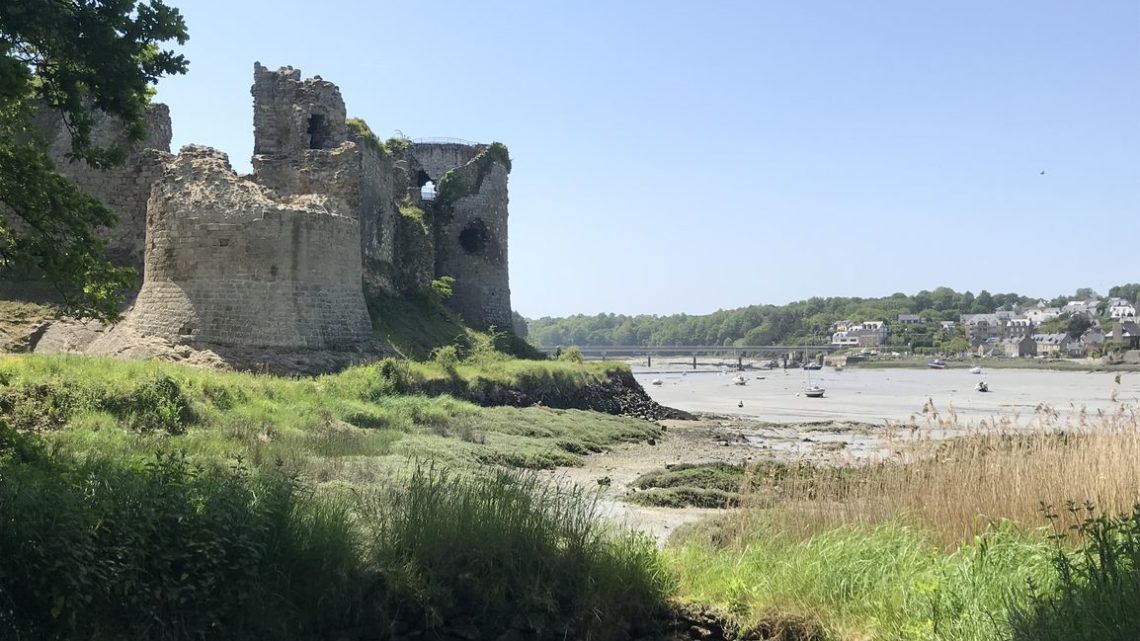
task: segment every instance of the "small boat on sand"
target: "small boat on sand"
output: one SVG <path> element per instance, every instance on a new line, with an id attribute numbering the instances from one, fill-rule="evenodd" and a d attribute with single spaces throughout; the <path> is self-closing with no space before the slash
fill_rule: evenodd
<path id="1" fill-rule="evenodd" d="M 747 384 L 747 379 L 742 375 L 737 375 L 731 379 L 734 385 L 743 386 Z"/>
<path id="2" fill-rule="evenodd" d="M 651 384 L 655 386 L 659 386 L 663 385 L 663 383 L 662 379 L 656 378 L 651 381 Z"/>
<path id="3" fill-rule="evenodd" d="M 822 365 L 814 361 L 804 364 L 803 369 L 808 370 L 818 370 L 822 369 Z"/>
<path id="4" fill-rule="evenodd" d="M 806 385 L 803 389 L 803 394 L 810 398 L 822 398 L 824 395 L 825 389 L 813 383 L 811 379 L 810 371 L 808 371 Z"/>
<path id="5" fill-rule="evenodd" d="M 939 358 L 935 358 L 928 362 L 928 366 L 933 369 L 946 369 L 946 364 L 944 360 Z"/>
<path id="6" fill-rule="evenodd" d="M 972 368 L 968 371 L 972 374 L 979 374 L 983 373 L 981 367 L 976 366 Z"/>
<path id="7" fill-rule="evenodd" d="M 975 388 L 979 392 L 989 392 L 989 388 L 987 384 L 983 381 L 979 381 Z"/>

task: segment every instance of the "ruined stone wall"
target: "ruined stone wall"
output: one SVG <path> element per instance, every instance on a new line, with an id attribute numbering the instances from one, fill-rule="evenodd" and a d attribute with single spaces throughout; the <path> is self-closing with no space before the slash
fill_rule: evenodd
<path id="1" fill-rule="evenodd" d="M 292 349 L 347 349 L 370 340 L 370 324 L 362 293 L 359 224 L 339 200 L 318 195 L 276 199 L 262 187 L 233 173 L 225 154 L 206 147 L 189 146 L 181 151 L 155 186 L 150 200 L 144 283 L 135 305 L 123 324 L 141 334 L 173 342 L 214 344 L 241 347 Z"/>
<path id="2" fill-rule="evenodd" d="M 124 164 L 105 170 L 94 169 L 82 161 L 72 162 L 65 157 L 71 150 L 71 138 L 58 113 L 45 111 L 37 117 L 37 126 L 48 142 L 50 155 L 58 170 L 117 214 L 119 220 L 115 226 L 101 233 L 107 241 L 107 256 L 113 263 L 142 270 L 146 224 L 146 207 L 152 184 L 161 176 L 163 166 L 168 158 L 172 131 L 168 106 L 154 103 L 147 111 L 148 135 L 146 139 L 129 146 L 129 154 Z M 127 131 L 121 120 L 97 113 L 91 139 L 96 146 L 127 145 Z"/>
<path id="3" fill-rule="evenodd" d="M 429 179 L 437 184 L 449 170 L 465 165 L 484 149 L 485 145 L 471 145 L 455 143 L 412 143 L 408 154 L 410 161 L 409 173 L 418 178 L 417 187 L 422 187 Z"/>
<path id="4" fill-rule="evenodd" d="M 387 154 L 376 142 L 361 139 L 347 127 L 345 107 L 338 87 L 319 78 L 302 79 L 300 70 L 286 67 L 273 72 L 256 63 L 252 93 L 254 101 L 255 147 L 253 162 L 255 180 L 282 195 L 322 194 L 343 200 L 350 214 L 359 220 L 364 283 L 367 287 L 394 292 L 400 289 L 396 275 L 401 258 L 397 246 L 398 201 L 407 193 L 406 163 Z"/>
<path id="5" fill-rule="evenodd" d="M 444 182 L 455 182 L 445 187 L 434 205 L 435 229 L 435 271 L 437 277 L 447 275 L 456 279 L 448 305 L 472 326 L 483 329 L 493 326 L 503 331 L 511 331 L 513 326 L 510 301 L 508 255 L 508 167 L 483 155 L 456 169 Z M 447 198 L 454 189 L 454 199 Z"/>
<path id="6" fill-rule="evenodd" d="M 399 261 L 397 251 L 398 200 L 407 190 L 406 177 L 402 168 L 396 166 L 396 161 L 390 156 L 362 141 L 357 144 L 361 150 L 361 189 L 356 207 L 361 225 L 362 256 L 364 263 L 364 280 L 367 288 L 394 292 L 400 288 L 397 275 Z"/>
<path id="7" fill-rule="evenodd" d="M 296 154 L 304 149 L 329 149 L 337 147 L 347 140 L 347 130 L 345 124 L 345 106 L 337 86 L 318 77 L 302 81 L 300 70 L 286 67 L 273 71 L 255 62 L 254 82 L 251 92 L 254 99 L 254 124 L 255 138 L 254 155 L 284 156 Z"/>

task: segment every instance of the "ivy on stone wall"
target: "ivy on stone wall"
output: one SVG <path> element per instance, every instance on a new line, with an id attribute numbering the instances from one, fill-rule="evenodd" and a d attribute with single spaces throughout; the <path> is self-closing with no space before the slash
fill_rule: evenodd
<path id="1" fill-rule="evenodd" d="M 467 184 L 462 175 L 456 168 L 445 173 L 436 186 L 435 210 L 443 217 L 450 218 L 454 203 L 463 197 L 476 193 L 481 189 L 483 181 L 493 165 L 497 163 L 503 165 L 507 172 L 511 172 L 511 162 L 508 148 L 503 143 L 493 142 L 485 148 L 467 164 L 476 166 L 476 172 L 473 184 Z"/>

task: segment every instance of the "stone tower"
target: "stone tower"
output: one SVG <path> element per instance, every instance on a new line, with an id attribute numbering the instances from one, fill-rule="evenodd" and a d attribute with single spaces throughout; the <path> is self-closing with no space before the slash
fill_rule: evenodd
<path id="1" fill-rule="evenodd" d="M 408 151 L 409 172 L 417 179 L 412 183 L 423 187 L 429 180 L 437 186 L 437 193 L 431 203 L 424 203 L 431 209 L 434 228 L 436 277 L 450 276 L 455 279 L 452 296 L 446 303 L 469 324 L 480 329 L 494 327 L 502 331 L 513 331 L 509 283 L 508 240 L 508 197 L 507 186 L 510 163 L 506 147 L 499 143 L 483 145 L 442 142 L 413 144 Z"/>
<path id="2" fill-rule="evenodd" d="M 274 193 L 234 174 L 224 153 L 205 147 L 187 146 L 168 165 L 162 179 L 155 183 L 149 203 L 144 285 L 124 324 L 142 335 L 156 337 L 171 343 L 193 343 L 250 348 L 343 350 L 358 348 L 371 339 L 371 327 L 362 292 L 358 224 L 338 200 L 316 194 L 280 199 Z"/>

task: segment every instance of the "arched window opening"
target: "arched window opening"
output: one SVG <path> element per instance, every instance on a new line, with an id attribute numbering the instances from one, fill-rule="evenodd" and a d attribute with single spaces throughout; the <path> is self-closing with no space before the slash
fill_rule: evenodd
<path id="1" fill-rule="evenodd" d="M 425 201 L 430 201 L 435 199 L 436 195 L 436 191 L 435 182 L 429 180 L 421 186 L 421 199 Z"/>

